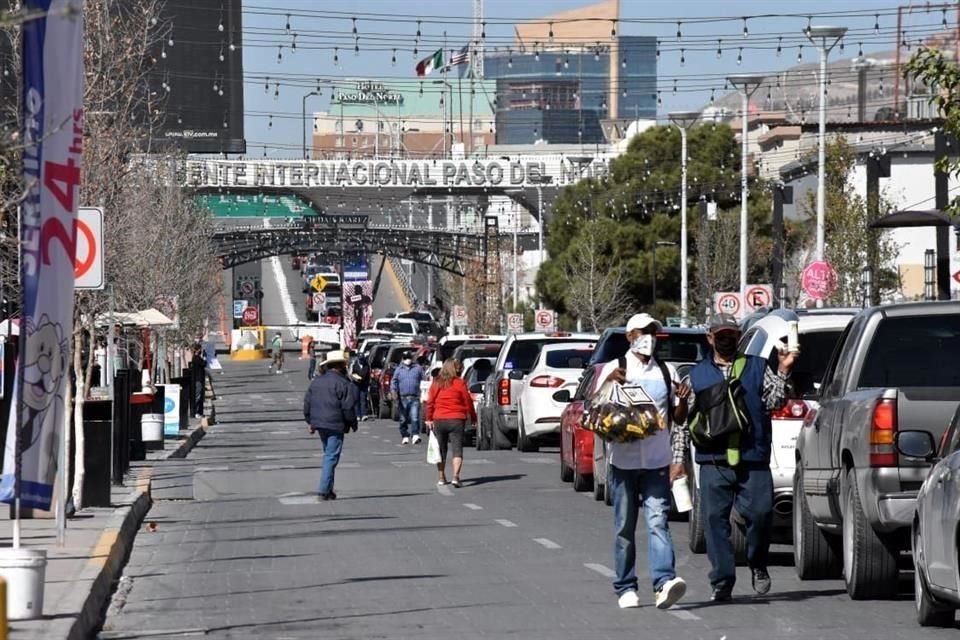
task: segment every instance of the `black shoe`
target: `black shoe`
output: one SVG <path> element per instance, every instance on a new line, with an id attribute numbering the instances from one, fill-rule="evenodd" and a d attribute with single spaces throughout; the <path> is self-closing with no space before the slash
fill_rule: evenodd
<path id="1" fill-rule="evenodd" d="M 323 501 L 334 500 L 336 500 L 337 495 L 333 492 L 332 492 L 328 494 L 326 494 L 318 493 L 318 498 Z"/>
<path id="2" fill-rule="evenodd" d="M 770 591 L 772 583 L 769 573 L 765 568 L 756 568 L 752 570 L 752 584 L 754 591 L 758 594 L 762 595 L 766 594 Z"/>
<path id="3" fill-rule="evenodd" d="M 732 587 L 724 586 L 714 586 L 710 600 L 713 602 L 729 602 L 732 598 Z"/>

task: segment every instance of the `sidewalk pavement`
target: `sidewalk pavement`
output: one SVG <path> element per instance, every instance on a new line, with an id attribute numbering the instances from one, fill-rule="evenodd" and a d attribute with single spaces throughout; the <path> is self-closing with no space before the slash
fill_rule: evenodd
<path id="1" fill-rule="evenodd" d="M 80 509 L 67 523 L 64 547 L 57 546 L 56 518 L 22 520 L 22 545 L 26 548 L 47 549 L 43 617 L 28 621 L 9 621 L 9 636 L 10 640 L 78 640 L 91 638 L 101 622 L 113 590 L 114 583 L 120 576 L 138 530 L 151 505 L 151 479 L 155 463 L 164 459 L 183 458 L 205 434 L 205 422 L 195 418 L 189 429 L 181 431 L 178 439 L 166 439 L 164 450 L 148 451 L 146 461 L 133 462 L 122 486 L 113 486 L 111 493 L 112 507 Z M 13 520 L 3 520 L 0 524 L 0 546 L 12 546 Z"/>

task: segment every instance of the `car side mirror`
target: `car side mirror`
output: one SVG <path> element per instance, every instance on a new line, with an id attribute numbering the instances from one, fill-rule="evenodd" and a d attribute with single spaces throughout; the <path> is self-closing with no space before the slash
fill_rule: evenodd
<path id="1" fill-rule="evenodd" d="M 564 389 L 556 392 L 551 396 L 553 400 L 559 403 L 567 403 L 571 402 L 572 398 L 571 394 L 569 389 Z"/>
<path id="2" fill-rule="evenodd" d="M 931 461 L 936 457 L 936 446 L 934 438 L 930 432 L 919 430 L 907 430 L 905 431 L 899 431 L 896 435 L 895 444 L 897 452 L 901 455 L 912 458 L 916 458 Z"/>
<path id="3" fill-rule="evenodd" d="M 523 380 L 524 376 L 523 372 L 519 370 L 510 370 L 508 374 L 509 379 L 514 380 Z"/>
<path id="4" fill-rule="evenodd" d="M 473 394 L 482 394 L 484 390 L 484 382 L 476 382 L 469 387 L 469 392 Z"/>

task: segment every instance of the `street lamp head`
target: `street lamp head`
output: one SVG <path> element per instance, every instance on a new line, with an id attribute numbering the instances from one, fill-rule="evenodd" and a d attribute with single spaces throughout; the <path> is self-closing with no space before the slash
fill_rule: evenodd
<path id="1" fill-rule="evenodd" d="M 727 77 L 727 81 L 732 85 L 743 91 L 750 92 L 763 83 L 766 78 L 766 74 L 754 73 L 745 73 L 743 74 L 734 74 Z"/>
<path id="2" fill-rule="evenodd" d="M 668 114 L 670 122 L 679 128 L 684 129 L 691 127 L 698 121 L 701 116 L 700 111 L 675 111 Z"/>
<path id="3" fill-rule="evenodd" d="M 842 27 L 815 25 L 804 29 L 805 34 L 815 45 L 817 40 L 824 40 L 831 39 L 836 40 L 844 36 L 847 31 L 847 27 Z"/>

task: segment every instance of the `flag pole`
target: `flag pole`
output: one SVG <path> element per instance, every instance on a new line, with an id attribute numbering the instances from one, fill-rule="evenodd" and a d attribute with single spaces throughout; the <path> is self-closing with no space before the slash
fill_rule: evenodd
<path id="1" fill-rule="evenodd" d="M 460 136 L 460 143 L 466 148 L 464 137 L 463 111 L 462 98 L 462 73 L 458 72 L 458 102 L 459 114 Z"/>
<path id="2" fill-rule="evenodd" d="M 12 410 L 15 414 L 12 425 L 8 422 L 8 428 L 14 428 L 14 459 L 15 463 L 14 476 L 14 515 L 12 545 L 14 549 L 21 549 L 21 491 L 22 457 L 21 428 L 24 392 L 23 381 L 23 371 L 25 348 L 26 325 L 24 321 L 26 317 L 25 291 L 22 274 L 23 254 L 22 219 L 22 207 L 18 207 L 18 274 L 20 274 L 20 289 L 19 296 L 20 300 L 21 320 L 17 343 L 18 345 L 16 361 L 14 404 Z"/>

